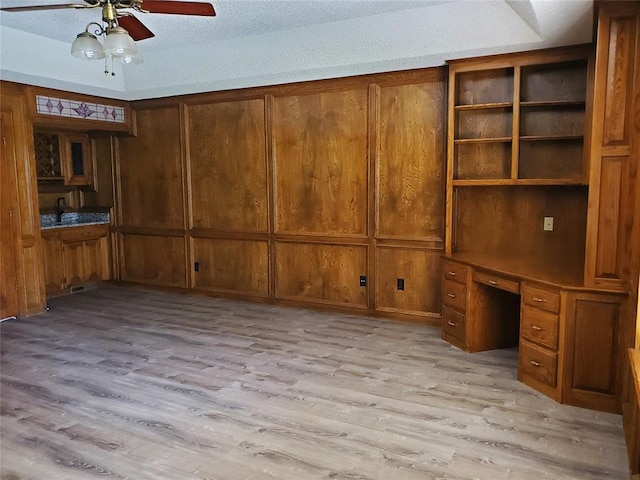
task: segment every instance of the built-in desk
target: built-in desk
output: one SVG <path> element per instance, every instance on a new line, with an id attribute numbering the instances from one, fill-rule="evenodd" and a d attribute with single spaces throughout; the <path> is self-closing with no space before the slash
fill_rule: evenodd
<path id="1" fill-rule="evenodd" d="M 558 265 L 557 260 L 536 259 L 471 253 L 456 253 L 443 256 L 442 272 L 443 278 L 443 339 L 469 352 L 474 352 L 500 348 L 519 347 L 518 379 L 559 402 L 604 411 L 619 412 L 616 398 L 619 340 L 620 306 L 627 292 L 585 286 L 583 280 L 583 265 Z"/>

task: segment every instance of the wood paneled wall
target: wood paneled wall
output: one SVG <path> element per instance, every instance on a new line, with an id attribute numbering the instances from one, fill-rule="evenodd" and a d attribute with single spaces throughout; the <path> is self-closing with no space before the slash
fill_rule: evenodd
<path id="1" fill-rule="evenodd" d="M 304 306 L 327 306 L 433 323 L 440 317 L 439 255 L 443 248 L 446 81 L 444 69 L 421 70 L 181 97 L 133 103 L 137 116 L 137 136 L 121 140 L 117 162 L 121 280 L 184 287 L 233 297 Z M 404 290 L 398 290 L 398 278 L 404 280 Z"/>
<path id="2" fill-rule="evenodd" d="M 3 83 L 0 103 L 2 114 L 2 155 L 0 159 L 2 163 L 2 241 L 0 245 L 0 267 L 3 271 L 2 282 L 0 286 L 0 301 L 3 305 L 1 310 L 2 316 L 28 315 L 42 311 L 45 307 L 45 282 L 38 212 L 37 187 L 31 123 L 24 91 L 21 87 Z M 10 308 L 5 309 L 5 302 L 9 303 Z"/>

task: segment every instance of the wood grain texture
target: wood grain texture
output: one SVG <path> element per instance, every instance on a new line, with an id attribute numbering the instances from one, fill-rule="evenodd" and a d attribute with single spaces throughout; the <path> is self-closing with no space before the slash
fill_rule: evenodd
<path id="1" fill-rule="evenodd" d="M 17 271 L 18 267 L 17 260 L 19 253 L 17 222 L 14 216 L 18 214 L 17 206 L 18 198 L 18 192 L 16 181 L 14 151 L 13 117 L 10 112 L 2 112 L 1 114 L 2 150 L 2 155 L 0 159 L 0 179 L 2 187 L 0 194 L 0 218 L 2 227 L 0 231 L 0 319 L 18 315 L 20 309 L 18 296 Z"/>
<path id="2" fill-rule="evenodd" d="M 179 287 L 186 287 L 187 283 L 185 267 L 185 239 L 180 237 L 127 234 L 121 234 L 121 280 L 156 285 Z"/>
<path id="3" fill-rule="evenodd" d="M 269 268 L 268 243 L 264 241 L 251 241 L 234 239 L 192 238 L 193 260 L 199 264 L 199 272 L 192 272 L 193 288 L 206 290 L 230 292 L 253 295 L 267 296 L 269 292 Z"/>
<path id="4" fill-rule="evenodd" d="M 367 125 L 368 97 L 366 88 L 344 91 L 295 96 L 277 97 L 274 102 L 275 194 L 276 214 L 275 233 L 287 233 L 339 235 L 367 235 L 367 177 L 368 167 L 367 144 Z"/>
<path id="5" fill-rule="evenodd" d="M 501 68 L 499 69 L 490 69 L 483 71 L 466 72 L 458 76 L 454 91 L 456 92 L 456 105 L 473 105 L 508 102 L 512 102 L 512 96 L 514 85 L 513 79 L 514 75 L 514 68 Z"/>
<path id="6" fill-rule="evenodd" d="M 266 232 L 268 227 L 268 212 L 265 143 L 265 118 L 264 99 L 227 102 L 188 106 L 188 154 L 190 161 L 190 183 L 192 227 L 231 231 Z"/>
<path id="7" fill-rule="evenodd" d="M 597 48 L 593 106 L 589 205 L 590 213 L 588 222 L 585 270 L 586 281 L 592 284 L 607 284 L 621 286 L 630 281 L 636 282 L 640 261 L 636 258 L 636 273 L 632 273 L 628 267 L 634 255 L 627 250 L 632 233 L 628 226 L 633 223 L 631 210 L 638 208 L 638 203 L 632 208 L 625 206 L 634 202 L 638 163 L 638 129 L 636 117 L 639 109 L 638 67 L 640 63 L 640 52 L 636 44 L 640 30 L 640 10 L 635 2 L 611 2 L 600 6 L 598 13 Z M 607 244 L 611 236 L 603 227 L 616 229 L 615 245 Z"/>
<path id="8" fill-rule="evenodd" d="M 632 94 L 632 87 L 630 83 L 634 77 L 633 71 L 635 51 L 635 23 L 633 17 L 627 16 L 611 19 L 609 35 L 608 69 L 604 102 L 605 109 L 604 114 L 604 127 L 602 141 L 603 146 L 613 145 L 617 143 L 629 144 L 629 128 L 627 117 L 630 104 L 628 96 Z"/>
<path id="9" fill-rule="evenodd" d="M 62 248 L 62 242 L 60 241 L 56 232 L 51 230 L 48 231 L 44 230 L 42 236 L 45 277 L 47 296 L 63 290 L 66 285 L 64 270 L 64 260 Z"/>
<path id="10" fill-rule="evenodd" d="M 587 60 L 579 60 L 560 63 L 526 66 L 522 68 L 521 83 L 521 101 L 526 102 L 551 101 L 585 101 L 586 79 L 585 72 L 587 65 Z"/>
<path id="11" fill-rule="evenodd" d="M 458 251 L 466 251 L 520 255 L 528 256 L 532 258 L 555 258 L 559 264 L 571 264 L 583 262 L 587 208 L 586 202 L 587 190 L 583 187 L 469 187 L 458 189 L 456 236 Z M 543 231 L 542 224 L 544 216 L 554 216 L 554 232 Z"/>
<path id="12" fill-rule="evenodd" d="M 45 308 L 46 299 L 42 251 L 41 247 L 37 191 L 36 171 L 34 162 L 33 131 L 29 117 L 23 87 L 2 82 L 2 95 L 0 95 L 0 110 L 5 114 L 2 135 L 6 140 L 6 148 L 3 143 L 2 162 L 13 162 L 9 170 L 14 172 L 16 200 L 13 216 L 14 222 L 16 275 L 13 281 L 17 283 L 18 315 L 28 315 L 40 312 Z"/>
<path id="13" fill-rule="evenodd" d="M 512 133 L 512 113 L 511 109 L 488 109 L 486 110 L 475 110 L 461 111 L 457 112 L 456 131 L 456 139 L 486 139 L 506 137 L 511 137 Z"/>
<path id="14" fill-rule="evenodd" d="M 525 179 L 562 179 L 573 180 L 577 182 L 584 178 L 583 163 L 584 150 L 582 137 L 577 139 L 564 140 L 521 141 L 519 145 L 520 153 L 519 159 L 518 178 Z"/>
<path id="15" fill-rule="evenodd" d="M 41 316 L 0 324 L 2 354 L 0 373 L 2 478 L 34 478 L 52 480 L 86 480 L 103 477 L 154 480 L 216 480 L 301 479 L 423 480 L 433 478 L 624 480 L 629 476 L 620 416 L 560 405 L 516 381 L 516 350 L 505 350 L 469 355 L 441 341 L 438 329 L 420 325 L 166 293 L 110 287 L 51 300 L 51 311 Z"/>
<path id="16" fill-rule="evenodd" d="M 596 262 L 596 276 L 618 278 L 618 246 L 620 230 L 620 215 L 622 187 L 624 179 L 623 174 L 628 158 L 614 157 L 606 157 L 601 159 L 600 168 L 600 188 L 598 232 Z"/>
<path id="17" fill-rule="evenodd" d="M 419 316 L 426 316 L 439 317 L 441 310 L 440 295 L 441 297 L 440 283 L 441 273 L 440 250 L 421 250 L 395 247 L 391 248 L 378 246 L 376 250 L 376 290 L 375 301 L 377 310 L 408 313 Z M 404 283 L 404 290 L 397 290 L 397 279 L 402 279 Z"/>
<path id="18" fill-rule="evenodd" d="M 511 175 L 511 168 L 512 146 L 511 142 L 497 142 L 495 143 L 481 143 L 459 144 L 452 147 L 455 151 L 454 172 L 453 179 L 460 180 L 510 179 Z"/>
<path id="19" fill-rule="evenodd" d="M 620 344 L 620 298 L 582 294 L 570 296 L 568 307 L 567 324 L 567 374 L 565 378 L 565 398 L 574 405 L 591 408 L 595 401 L 602 406 L 608 406 L 608 411 L 619 412 L 619 406 L 616 396 L 620 387 L 617 374 Z"/>
<path id="20" fill-rule="evenodd" d="M 118 187 L 120 198 L 120 206 L 119 210 L 121 225 L 127 226 L 165 228 L 184 228 L 184 220 L 181 145 L 180 136 L 180 116 L 178 108 L 137 111 L 137 138 L 122 137 L 119 142 L 120 150 L 118 160 Z"/>
<path id="21" fill-rule="evenodd" d="M 275 266 L 276 284 L 276 298 L 298 300 L 313 303 L 328 303 L 347 306 L 367 307 L 366 287 L 361 287 L 359 282 L 360 276 L 367 274 L 367 248 L 363 246 L 278 242 L 276 246 L 276 262 Z"/>
<path id="22" fill-rule="evenodd" d="M 376 235 L 380 236 L 419 239 L 433 238 L 442 239 L 444 235 L 444 190 L 445 140 L 446 85 L 444 81 L 423 84 L 380 87 L 380 99 L 379 150 L 377 154 L 377 210 Z"/>

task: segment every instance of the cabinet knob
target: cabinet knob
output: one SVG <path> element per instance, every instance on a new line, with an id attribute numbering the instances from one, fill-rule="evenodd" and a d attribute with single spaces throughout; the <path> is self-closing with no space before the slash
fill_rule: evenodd
<path id="1" fill-rule="evenodd" d="M 541 303 L 545 303 L 548 301 L 544 298 L 536 297 L 535 296 L 531 298 L 536 302 Z"/>
<path id="2" fill-rule="evenodd" d="M 450 271 L 446 273 L 448 274 L 447 275 L 454 277 L 458 276 L 458 273 L 456 272 Z"/>
<path id="3" fill-rule="evenodd" d="M 532 365 L 536 367 L 544 367 L 544 365 L 543 363 L 532 360 L 530 361 L 531 365 Z"/>
<path id="4" fill-rule="evenodd" d="M 492 285 L 498 285 L 499 283 L 498 281 L 492 280 L 488 280 L 488 283 Z"/>
<path id="5" fill-rule="evenodd" d="M 456 322 L 448 321 L 447 324 L 451 326 L 455 326 L 454 327 L 458 325 Z"/>
<path id="6" fill-rule="evenodd" d="M 456 295 L 452 293 L 447 293 L 447 296 L 451 298 L 456 298 Z"/>
<path id="7" fill-rule="evenodd" d="M 533 330 L 538 331 L 540 332 L 545 330 L 544 328 L 533 324 L 531 324 L 532 331 Z"/>

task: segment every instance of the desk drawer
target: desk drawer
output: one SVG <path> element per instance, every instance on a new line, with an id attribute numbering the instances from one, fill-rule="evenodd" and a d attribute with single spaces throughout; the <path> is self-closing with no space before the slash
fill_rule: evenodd
<path id="1" fill-rule="evenodd" d="M 527 306 L 523 306 L 521 315 L 520 334 L 528 340 L 554 350 L 558 349 L 558 333 L 559 319 L 557 315 L 535 308 Z"/>
<path id="2" fill-rule="evenodd" d="M 452 336 L 464 342 L 466 337 L 465 326 L 465 315 L 447 307 L 443 307 L 443 331 L 447 334 Z"/>
<path id="3" fill-rule="evenodd" d="M 485 284 L 493 287 L 514 293 L 518 294 L 520 291 L 520 287 L 519 282 L 514 280 L 505 278 L 495 274 L 487 273 L 478 271 L 474 271 L 473 276 L 473 280 L 479 283 Z"/>
<path id="4" fill-rule="evenodd" d="M 521 339 L 519 355 L 519 369 L 521 373 L 535 378 L 555 388 L 557 381 L 557 353 L 548 350 L 530 343 Z"/>
<path id="5" fill-rule="evenodd" d="M 466 283 L 467 267 L 464 265 L 444 260 L 442 266 L 443 278 L 447 279 L 462 283 Z"/>
<path id="6" fill-rule="evenodd" d="M 522 296 L 523 303 L 555 313 L 560 313 L 560 296 L 558 293 L 527 285 L 523 285 Z"/>
<path id="7" fill-rule="evenodd" d="M 443 283 L 443 303 L 448 306 L 453 307 L 464 313 L 466 309 L 466 285 L 454 282 L 446 279 Z"/>

